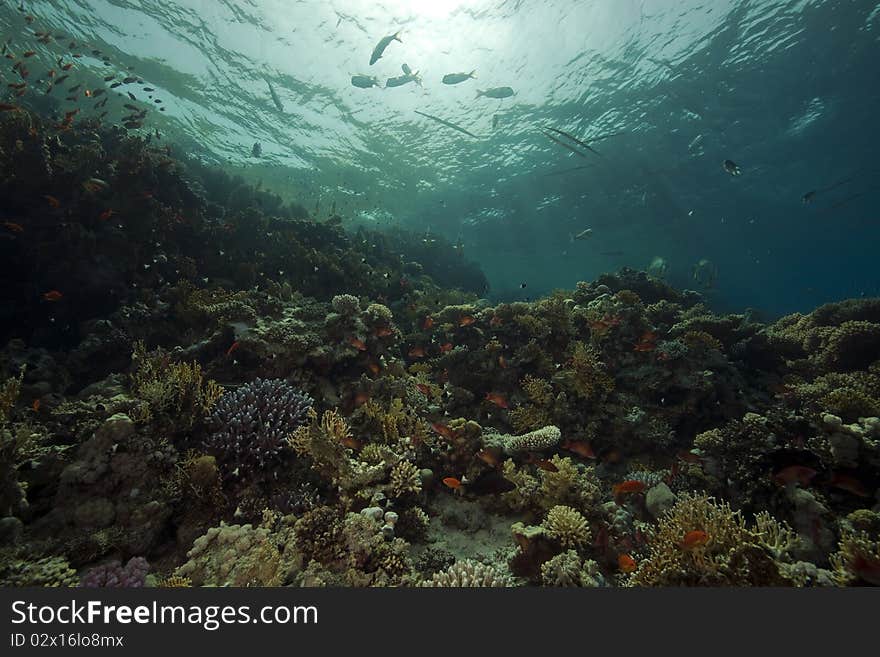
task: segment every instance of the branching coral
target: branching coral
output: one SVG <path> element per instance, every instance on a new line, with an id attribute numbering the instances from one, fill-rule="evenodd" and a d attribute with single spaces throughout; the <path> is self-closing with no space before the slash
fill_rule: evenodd
<path id="1" fill-rule="evenodd" d="M 570 507 L 563 505 L 556 505 L 549 510 L 543 524 L 548 536 L 557 541 L 565 548 L 577 548 L 590 541 L 590 529 L 586 520 L 580 512 Z"/>
<path id="2" fill-rule="evenodd" d="M 557 426 L 549 425 L 522 435 L 496 434 L 488 434 L 483 438 L 488 446 L 500 446 L 508 454 L 514 454 L 522 452 L 547 450 L 557 445 L 561 438 L 561 432 Z"/>
<path id="3" fill-rule="evenodd" d="M 305 422 L 313 401 L 309 396 L 300 392 L 282 380 L 257 380 L 223 396 L 210 416 L 210 423 L 217 428 L 207 439 L 208 450 L 215 452 L 228 473 L 238 469 L 240 475 L 246 476 L 261 472 L 271 465 L 277 463 L 290 435 Z"/>
<path id="4" fill-rule="evenodd" d="M 566 372 L 570 375 L 571 387 L 579 397 L 593 401 L 600 400 L 615 388 L 614 380 L 606 371 L 600 360 L 597 352 L 580 341 L 574 343 Z"/>
<path id="5" fill-rule="evenodd" d="M 512 578 L 507 574 L 495 567 L 471 560 L 465 560 L 457 562 L 444 571 L 434 574 L 431 579 L 423 582 L 421 586 L 428 587 L 458 588 L 471 587 L 509 587 L 514 585 Z"/>
<path id="6" fill-rule="evenodd" d="M 571 549 L 553 557 L 541 565 L 541 574 L 543 585 L 550 587 L 597 587 L 604 585 L 604 579 L 599 570 L 598 565 L 595 561 L 582 559 L 575 550 Z"/>
<path id="7" fill-rule="evenodd" d="M 214 406 L 222 394 L 220 386 L 212 380 L 204 380 L 199 363 L 177 363 L 161 350 L 148 354 L 143 342 L 137 342 L 133 356 L 134 372 L 131 379 L 133 393 L 144 402 L 135 416 L 134 420 L 145 422 L 155 419 L 173 417 L 175 424 L 184 429 L 189 429 L 203 418 Z"/>
<path id="8" fill-rule="evenodd" d="M 421 481 L 418 467 L 410 461 L 401 461 L 392 468 L 390 478 L 390 489 L 393 497 L 398 498 L 417 493 L 421 491 Z"/>
<path id="9" fill-rule="evenodd" d="M 732 511 L 729 505 L 704 495 L 690 495 L 684 494 L 663 517 L 648 539 L 649 553 L 629 579 L 630 586 L 766 586 L 791 584 L 781 574 L 776 560 L 791 538 L 790 531 L 765 516 L 761 517 L 755 529 L 749 529 L 739 512 Z"/>

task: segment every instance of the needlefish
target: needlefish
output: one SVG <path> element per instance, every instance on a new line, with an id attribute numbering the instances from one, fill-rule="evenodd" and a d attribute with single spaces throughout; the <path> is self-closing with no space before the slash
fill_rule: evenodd
<path id="1" fill-rule="evenodd" d="M 459 126 L 455 124 L 435 116 L 422 112 L 418 110 L 415 110 L 416 113 L 435 121 L 447 127 L 451 128 L 467 135 L 474 138 L 479 138 L 478 136 Z"/>

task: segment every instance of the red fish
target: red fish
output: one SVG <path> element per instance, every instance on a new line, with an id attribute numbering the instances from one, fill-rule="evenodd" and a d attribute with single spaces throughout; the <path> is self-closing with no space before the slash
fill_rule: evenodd
<path id="1" fill-rule="evenodd" d="M 69 71 L 73 66 L 73 63 L 68 63 L 61 66 L 61 70 L 65 71 Z"/>
<path id="2" fill-rule="evenodd" d="M 355 396 L 353 401 L 356 406 L 360 406 L 370 399 L 369 393 L 365 392 L 358 392 Z"/>
<path id="3" fill-rule="evenodd" d="M 460 318 L 458 323 L 459 327 L 464 327 L 469 326 L 475 323 L 476 319 L 471 315 L 465 315 Z"/>
<path id="4" fill-rule="evenodd" d="M 453 490 L 457 490 L 461 488 L 462 484 L 460 480 L 454 477 L 447 477 L 442 480 L 442 483 Z"/>
<path id="5" fill-rule="evenodd" d="M 431 392 L 430 386 L 424 383 L 416 383 L 416 387 L 420 392 L 426 396 L 430 396 Z"/>
<path id="6" fill-rule="evenodd" d="M 813 478 L 817 475 L 817 471 L 806 466 L 798 465 L 789 465 L 773 475 L 773 479 L 778 483 L 782 485 L 797 483 L 805 487 L 809 485 Z"/>
<path id="7" fill-rule="evenodd" d="M 656 347 L 656 335 L 650 331 L 645 331 L 637 342 L 634 347 L 634 351 L 642 352 L 653 351 Z"/>
<path id="8" fill-rule="evenodd" d="M 560 470 L 558 468 L 551 460 L 538 458 L 531 454 L 526 460 L 528 463 L 532 463 L 537 467 L 547 472 L 557 472 Z"/>
<path id="9" fill-rule="evenodd" d="M 48 202 L 51 207 L 56 209 L 60 207 L 61 203 L 57 198 L 51 195 L 44 195 L 44 197 Z"/>
<path id="10" fill-rule="evenodd" d="M 500 368 L 505 369 L 508 367 L 507 361 L 503 355 L 499 355 L 497 360 Z"/>
<path id="11" fill-rule="evenodd" d="M 234 341 L 227 351 L 226 354 L 227 357 L 232 355 L 240 346 L 240 342 L 238 341 Z"/>
<path id="12" fill-rule="evenodd" d="M 494 328 L 500 326 L 504 323 L 502 318 L 501 317 L 497 315 L 493 315 L 489 323 L 490 327 Z"/>
<path id="13" fill-rule="evenodd" d="M 352 449 L 358 449 L 362 446 L 362 442 L 350 436 L 345 436 L 340 439 L 341 444 L 347 448 Z"/>
<path id="14" fill-rule="evenodd" d="M 646 486 L 644 482 L 636 480 L 627 480 L 612 486 L 613 495 L 616 497 L 623 494 L 635 494 L 645 492 Z"/>
<path id="15" fill-rule="evenodd" d="M 635 560 L 628 554 L 621 554 L 618 558 L 618 566 L 620 571 L 627 574 L 634 572 L 637 568 L 637 564 Z"/>
<path id="16" fill-rule="evenodd" d="M 412 358 L 423 358 L 426 354 L 424 348 L 421 346 L 415 346 L 408 351 L 408 356 Z"/>
<path id="17" fill-rule="evenodd" d="M 431 329 L 434 325 L 434 320 L 431 316 L 427 316 L 424 320 L 422 327 L 423 330 L 427 330 Z"/>
<path id="18" fill-rule="evenodd" d="M 456 436 L 454 431 L 449 427 L 440 423 L 432 423 L 431 426 L 434 431 L 445 438 L 450 440 L 454 440 Z"/>
<path id="19" fill-rule="evenodd" d="M 393 335 L 395 331 L 389 327 L 379 327 L 374 332 L 377 337 L 387 337 Z"/>
<path id="20" fill-rule="evenodd" d="M 33 57 L 36 53 L 36 52 L 32 50 L 28 50 L 23 53 L 23 57 L 28 58 Z"/>
<path id="21" fill-rule="evenodd" d="M 596 455 L 590 444 L 587 442 L 579 441 L 565 440 L 561 446 L 562 448 L 572 452 L 583 458 L 590 459 L 595 459 Z"/>
<path id="22" fill-rule="evenodd" d="M 690 551 L 704 546 L 708 543 L 709 537 L 707 532 L 700 530 L 693 530 L 686 533 L 680 545 L 681 548 L 686 551 Z"/>
<path id="23" fill-rule="evenodd" d="M 486 393 L 485 400 L 490 402 L 503 409 L 508 409 L 509 405 L 507 400 L 505 396 L 500 393 L 490 392 L 492 393 Z"/>
<path id="24" fill-rule="evenodd" d="M 475 455 L 483 462 L 492 467 L 498 467 L 501 463 L 501 459 L 497 452 L 494 451 L 487 448 L 484 448 Z"/>
<path id="25" fill-rule="evenodd" d="M 57 290 L 53 290 L 46 292 L 42 295 L 43 299 L 49 302 L 54 302 L 58 301 L 63 298 L 63 294 Z"/>
<path id="26" fill-rule="evenodd" d="M 104 221 L 109 220 L 114 214 L 115 213 L 113 209 L 109 209 L 102 212 L 99 216 L 99 220 Z"/>
<path id="27" fill-rule="evenodd" d="M 829 484 L 831 486 L 846 491 L 859 497 L 868 498 L 871 496 L 869 491 L 862 482 L 853 476 L 845 473 L 833 472 Z"/>
<path id="28" fill-rule="evenodd" d="M 440 353 L 446 353 L 452 350 L 453 348 L 453 344 L 448 342 L 443 344 L 439 346 Z"/>
<path id="29" fill-rule="evenodd" d="M 381 371 L 381 367 L 378 362 L 374 361 L 369 361 L 368 368 L 374 376 L 378 376 Z"/>
<path id="30" fill-rule="evenodd" d="M 39 398 L 37 398 L 33 400 L 32 407 L 33 412 L 37 413 L 40 409 L 41 401 Z"/>
<path id="31" fill-rule="evenodd" d="M 349 338 L 349 344 L 355 348 L 360 351 L 367 351 L 367 345 L 361 340 L 353 336 Z"/>
<path id="32" fill-rule="evenodd" d="M 12 232 L 19 233 L 24 233 L 24 227 L 17 223 L 8 221 L 3 222 L 3 226 Z"/>

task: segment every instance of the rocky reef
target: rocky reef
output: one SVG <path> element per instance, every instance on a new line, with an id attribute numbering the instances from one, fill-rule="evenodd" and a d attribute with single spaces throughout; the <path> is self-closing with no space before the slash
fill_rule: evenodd
<path id="1" fill-rule="evenodd" d="M 24 109 L 0 114 L 0 264 L 4 277 L 0 341 L 0 584 L 19 586 L 853 586 L 880 585 L 880 299 L 849 300 L 763 324 L 745 315 L 716 315 L 695 292 L 674 290 L 656 277 L 626 269 L 531 302 L 491 304 L 478 296 L 487 288 L 479 268 L 438 238 L 428 247 L 419 236 L 346 230 L 344 217 L 320 222 L 303 209 L 141 138 L 85 121 L 61 131 Z"/>

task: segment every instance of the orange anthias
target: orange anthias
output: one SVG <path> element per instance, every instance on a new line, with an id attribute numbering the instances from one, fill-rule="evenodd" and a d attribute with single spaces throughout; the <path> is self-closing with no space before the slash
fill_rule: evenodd
<path id="1" fill-rule="evenodd" d="M 621 572 L 628 574 L 634 572 L 637 568 L 637 564 L 633 557 L 628 554 L 621 554 L 618 558 L 618 566 Z"/>
<path id="2" fill-rule="evenodd" d="M 471 315 L 464 315 L 459 319 L 458 326 L 463 327 L 469 326 L 475 323 L 476 319 Z"/>
<path id="3" fill-rule="evenodd" d="M 446 353 L 452 350 L 454 346 L 450 343 L 448 342 L 443 344 L 439 347 L 441 353 Z"/>
<path id="4" fill-rule="evenodd" d="M 390 336 L 394 334 L 394 330 L 389 327 L 380 327 L 375 330 L 375 335 L 378 337 L 386 337 Z"/>
<path id="5" fill-rule="evenodd" d="M 367 345 L 361 340 L 355 337 L 351 337 L 349 340 L 349 344 L 355 348 L 360 351 L 367 351 Z"/>
<path id="6" fill-rule="evenodd" d="M 709 535 L 707 532 L 700 530 L 693 530 L 686 533 L 680 545 L 683 550 L 688 551 L 694 550 L 705 546 L 709 540 Z"/>
<path id="7" fill-rule="evenodd" d="M 483 462 L 492 467 L 498 467 L 501 463 L 501 458 L 496 452 L 487 448 L 484 448 L 478 452 L 476 456 Z"/>
<path id="8" fill-rule="evenodd" d="M 634 347 L 634 351 L 642 352 L 653 351 L 656 347 L 656 334 L 651 331 L 645 331 L 637 342 Z"/>
<path id="9" fill-rule="evenodd" d="M 786 485 L 796 483 L 805 487 L 809 485 L 813 478 L 817 475 L 817 471 L 806 466 L 798 465 L 791 465 L 782 469 L 773 475 L 773 479 L 781 485 Z"/>
<path id="10" fill-rule="evenodd" d="M 232 355 L 240 346 L 240 342 L 238 341 L 234 341 L 227 351 L 226 354 L 227 357 Z"/>
<path id="11" fill-rule="evenodd" d="M 434 325 L 434 319 L 429 316 L 424 319 L 422 326 L 422 330 L 427 330 L 431 329 Z"/>
<path id="12" fill-rule="evenodd" d="M 644 492 L 646 488 L 646 486 L 644 482 L 636 480 L 626 480 L 612 486 L 612 492 L 615 497 L 625 494 L 636 494 Z"/>
<path id="13" fill-rule="evenodd" d="M 509 405 L 507 400 L 505 396 L 500 393 L 491 392 L 486 394 L 485 400 L 490 402 L 503 409 L 508 409 Z"/>
<path id="14" fill-rule="evenodd" d="M 431 426 L 434 431 L 443 437 L 451 440 L 455 438 L 455 433 L 452 429 L 447 426 L 440 423 L 432 423 Z"/>
<path id="15" fill-rule="evenodd" d="M 42 295 L 43 299 L 50 302 L 54 302 L 59 300 L 63 298 L 63 294 L 57 290 L 52 290 L 47 292 Z"/>
<path id="16" fill-rule="evenodd" d="M 412 358 L 423 358 L 426 354 L 424 348 L 421 346 L 415 346 L 408 351 L 408 356 Z"/>
<path id="17" fill-rule="evenodd" d="M 595 459 L 596 455 L 590 444 L 588 442 L 567 440 L 562 444 L 562 448 L 572 452 L 583 458 L 591 459 Z"/>
<path id="18" fill-rule="evenodd" d="M 442 480 L 443 484 L 450 488 L 454 490 L 458 490 L 462 486 L 462 482 L 458 479 L 454 477 L 447 477 Z"/>

